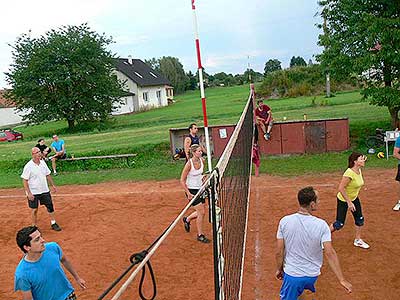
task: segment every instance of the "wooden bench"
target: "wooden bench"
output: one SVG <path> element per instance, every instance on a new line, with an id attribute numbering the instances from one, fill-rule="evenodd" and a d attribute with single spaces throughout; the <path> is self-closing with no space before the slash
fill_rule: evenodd
<path id="1" fill-rule="evenodd" d="M 84 162 L 88 160 L 97 159 L 105 159 L 126 158 L 127 165 L 128 167 L 132 164 L 129 163 L 129 158 L 131 158 L 137 156 L 137 154 L 117 154 L 115 155 L 94 156 L 78 157 L 69 157 L 61 160 L 64 161 L 82 161 Z"/>

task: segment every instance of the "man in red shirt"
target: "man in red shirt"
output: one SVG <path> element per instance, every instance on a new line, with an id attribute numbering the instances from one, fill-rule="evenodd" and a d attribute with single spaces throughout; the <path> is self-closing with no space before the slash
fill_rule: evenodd
<path id="1" fill-rule="evenodd" d="M 270 107 L 267 105 L 263 104 L 263 100 L 258 100 L 257 103 L 257 107 L 255 111 L 256 120 L 256 124 L 260 126 L 264 134 L 265 141 L 270 139 L 270 133 L 272 129 L 273 123 L 272 113 Z"/>

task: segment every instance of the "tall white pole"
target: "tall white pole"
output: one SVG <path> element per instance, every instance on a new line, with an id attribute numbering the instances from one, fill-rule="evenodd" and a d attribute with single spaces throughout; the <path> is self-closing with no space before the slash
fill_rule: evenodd
<path id="1" fill-rule="evenodd" d="M 211 152 L 210 145 L 210 141 L 208 129 L 208 123 L 206 105 L 206 99 L 204 89 L 203 72 L 203 68 L 201 63 L 200 46 L 199 38 L 198 33 L 198 28 L 196 12 L 195 5 L 195 0 L 191 0 L 191 4 L 193 15 L 193 20 L 194 32 L 196 48 L 197 60 L 198 64 L 199 82 L 201 96 L 203 115 L 204 128 L 206 141 L 207 158 L 208 164 L 208 169 L 211 174 L 212 169 Z"/>

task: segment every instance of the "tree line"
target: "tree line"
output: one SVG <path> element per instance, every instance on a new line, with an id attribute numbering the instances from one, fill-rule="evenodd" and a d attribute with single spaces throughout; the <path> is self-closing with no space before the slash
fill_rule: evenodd
<path id="1" fill-rule="evenodd" d="M 164 56 L 160 58 L 152 58 L 144 61 L 149 66 L 163 75 L 169 80 L 174 88 L 174 93 L 179 94 L 185 91 L 198 89 L 198 70 L 195 74 L 191 71 L 185 72 L 183 67 L 178 58 L 169 56 Z M 261 81 L 263 78 L 263 74 L 252 69 L 248 69 L 242 74 L 228 74 L 224 72 L 221 72 L 213 74 L 209 74 L 203 70 L 203 76 L 205 87 L 229 86 L 247 84 L 247 83 Z"/>

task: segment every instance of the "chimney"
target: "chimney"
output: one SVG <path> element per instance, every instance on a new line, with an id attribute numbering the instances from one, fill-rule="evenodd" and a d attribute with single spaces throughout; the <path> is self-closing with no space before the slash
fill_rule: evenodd
<path id="1" fill-rule="evenodd" d="M 132 56 L 130 55 L 128 55 L 128 62 L 131 66 L 133 63 Z"/>

